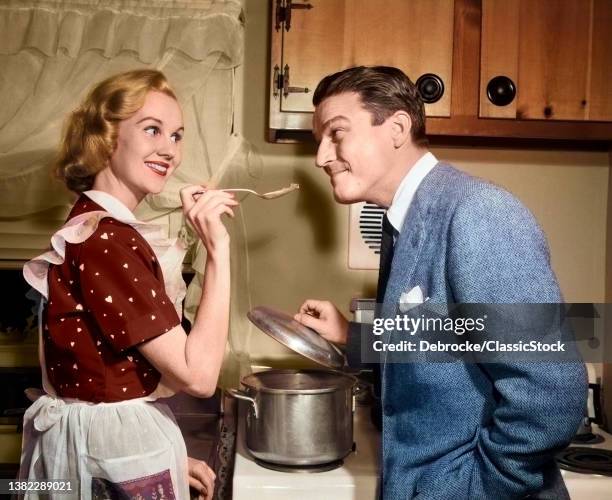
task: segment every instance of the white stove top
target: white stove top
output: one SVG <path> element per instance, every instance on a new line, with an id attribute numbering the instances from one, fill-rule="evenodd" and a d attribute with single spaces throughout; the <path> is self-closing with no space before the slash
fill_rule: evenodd
<path id="1" fill-rule="evenodd" d="M 374 500 L 376 496 L 376 488 L 378 475 L 380 435 L 371 424 L 369 407 L 358 407 L 354 417 L 354 439 L 357 445 L 356 451 L 345 458 L 343 466 L 330 471 L 317 473 L 290 473 L 274 471 L 257 465 L 245 447 L 244 417 L 240 414 L 237 438 L 235 463 L 233 481 L 233 500 L 319 500 L 323 498 L 332 498 L 336 500 Z M 612 477 L 590 474 L 585 474 L 562 470 L 561 472 L 569 492 L 571 500 L 612 500 Z M 593 425 L 593 432 L 604 437 L 604 442 L 593 445 L 573 445 L 612 450 L 612 436 Z"/>
<path id="2" fill-rule="evenodd" d="M 354 416 L 354 440 L 356 444 L 356 451 L 345 457 L 343 466 L 327 472 L 309 473 L 291 473 L 275 471 L 259 466 L 245 448 L 244 416 L 240 413 L 236 447 L 236 455 L 233 480 L 233 500 L 319 500 L 326 498 L 337 500 L 374 500 L 376 496 L 376 489 L 378 474 L 380 435 L 373 426 L 370 420 L 370 408 L 357 406 Z"/>
<path id="3" fill-rule="evenodd" d="M 567 487 L 571 500 L 608 500 L 612 499 L 612 477 L 592 474 L 586 474 L 562 470 L 561 472 Z M 612 435 L 601 430 L 597 425 L 593 424 L 593 432 L 604 437 L 604 442 L 592 445 L 574 444 L 571 446 L 585 446 L 591 448 L 598 448 L 612 450 Z"/>

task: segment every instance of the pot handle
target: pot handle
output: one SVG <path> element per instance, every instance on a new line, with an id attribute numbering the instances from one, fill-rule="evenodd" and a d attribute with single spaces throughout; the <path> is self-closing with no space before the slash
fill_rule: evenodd
<path id="1" fill-rule="evenodd" d="M 255 399 L 247 395 L 242 391 L 237 389 L 229 388 L 227 390 L 230 395 L 238 399 L 250 402 L 252 404 L 255 418 L 258 418 L 258 407 L 257 403 Z"/>

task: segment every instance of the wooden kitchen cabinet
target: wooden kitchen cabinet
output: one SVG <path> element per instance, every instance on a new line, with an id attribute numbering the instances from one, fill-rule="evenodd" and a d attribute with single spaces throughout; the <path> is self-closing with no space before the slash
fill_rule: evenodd
<path id="1" fill-rule="evenodd" d="M 360 0 L 271 0 L 271 42 L 269 114 L 269 141 L 276 142 L 311 140 L 312 94 L 319 80 L 326 75 L 353 65 L 391 65 L 399 67 L 414 81 L 424 74 L 437 74 L 445 88 L 439 100 L 426 105 L 428 135 L 439 144 L 459 138 L 543 139 L 603 144 L 612 140 L 612 93 L 608 84 L 612 76 L 612 39 L 607 31 L 612 23 L 612 1 L 605 0 L 389 0 L 382 2 Z M 508 77 L 515 86 L 515 97 L 506 104 L 497 107 L 487 96 L 487 84 L 496 76 Z M 494 101 L 505 87 L 491 86 Z"/>
<path id="2" fill-rule="evenodd" d="M 549 120 L 577 120 L 612 121 L 612 102 L 609 81 L 612 76 L 612 38 L 607 31 L 612 24 L 612 2 L 605 0 L 586 1 L 582 0 L 482 0 L 482 23 L 479 116 L 487 118 L 511 118 Z M 500 76 L 507 77 L 516 87 L 516 98 L 506 106 L 496 106 L 488 97 L 496 87 L 487 88 L 491 80 Z"/>
<path id="3" fill-rule="evenodd" d="M 426 74 L 436 75 L 442 83 L 443 90 L 439 100 L 426 105 L 427 116 L 449 117 L 451 102 L 454 6 L 453 0 L 387 0 L 383 3 L 369 0 L 309 0 L 305 2 L 273 0 L 272 53 L 271 67 L 270 126 L 274 129 L 290 128 L 309 129 L 311 125 L 312 97 L 317 84 L 324 76 L 350 66 L 365 65 L 384 65 L 400 67 L 413 81 Z"/>

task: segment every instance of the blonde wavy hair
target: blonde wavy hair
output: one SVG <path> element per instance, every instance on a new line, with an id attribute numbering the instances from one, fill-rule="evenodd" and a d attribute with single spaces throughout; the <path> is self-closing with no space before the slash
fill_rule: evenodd
<path id="1" fill-rule="evenodd" d="M 70 190 L 79 193 L 92 188 L 96 174 L 108 166 L 111 157 L 116 147 L 119 126 L 119 122 L 128 118 L 138 111 L 143 106 L 148 91 L 158 91 L 177 99 L 164 74 L 157 70 L 144 69 L 130 71 L 112 76 L 94 86 L 81 105 L 68 116 L 64 128 L 58 154 L 53 166 L 53 172 Z"/>

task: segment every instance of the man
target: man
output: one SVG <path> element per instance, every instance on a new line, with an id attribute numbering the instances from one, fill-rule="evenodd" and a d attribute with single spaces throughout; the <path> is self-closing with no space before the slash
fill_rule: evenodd
<path id="1" fill-rule="evenodd" d="M 399 69 L 388 67 L 356 67 L 325 77 L 314 92 L 314 133 L 319 145 L 315 163 L 329 175 L 335 200 L 344 204 L 366 201 L 388 208 L 384 226 L 392 225 L 393 260 L 388 264 L 382 255 L 378 299 L 384 309 L 393 310 L 405 293 L 416 289 L 432 303 L 562 303 L 562 296 L 550 265 L 546 240 L 531 213 L 508 192 L 437 161 L 427 148 L 423 104 L 414 85 Z M 499 363 L 380 363 L 382 410 L 382 471 L 381 490 L 383 499 L 470 499 L 569 498 L 552 455 L 567 445 L 577 429 L 586 402 L 586 375 L 583 363 L 507 362 Z M 360 326 L 349 323 L 332 303 L 307 299 L 294 318 L 334 343 L 346 344 L 349 364 L 360 364 Z"/>

